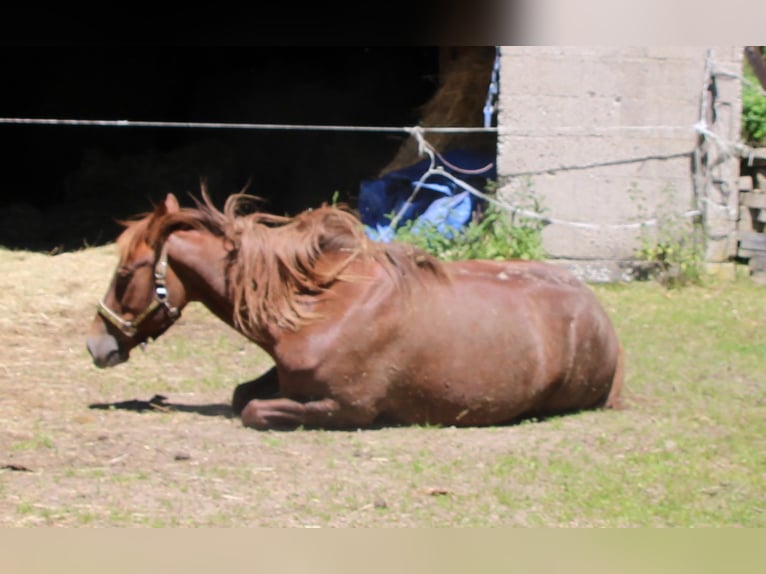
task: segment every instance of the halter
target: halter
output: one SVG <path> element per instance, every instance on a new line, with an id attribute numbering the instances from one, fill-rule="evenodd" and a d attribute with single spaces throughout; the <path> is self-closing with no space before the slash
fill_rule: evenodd
<path id="1" fill-rule="evenodd" d="M 99 301 L 98 312 L 101 316 L 127 336 L 133 338 L 136 334 L 141 324 L 159 309 L 164 308 L 169 318 L 174 322 L 180 315 L 179 309 L 170 305 L 168 298 L 168 293 L 166 285 L 167 263 L 167 244 L 164 244 L 154 268 L 154 298 L 147 308 L 137 317 L 130 321 L 126 320 L 107 306 L 103 298 Z"/>

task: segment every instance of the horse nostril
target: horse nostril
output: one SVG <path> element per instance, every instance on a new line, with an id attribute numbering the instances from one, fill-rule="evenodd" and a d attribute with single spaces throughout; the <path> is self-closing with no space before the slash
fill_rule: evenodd
<path id="1" fill-rule="evenodd" d="M 101 369 L 108 367 L 108 364 L 105 359 L 103 359 L 99 357 L 93 357 L 93 364 L 97 367 Z"/>
<path id="2" fill-rule="evenodd" d="M 127 360 L 127 354 L 121 352 L 118 342 L 113 336 L 102 336 L 96 337 L 88 337 L 86 341 L 86 346 L 93 360 L 94 365 L 100 368 L 111 367 Z"/>

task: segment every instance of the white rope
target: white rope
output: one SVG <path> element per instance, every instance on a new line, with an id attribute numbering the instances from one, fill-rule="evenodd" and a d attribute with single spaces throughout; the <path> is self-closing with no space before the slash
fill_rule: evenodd
<path id="1" fill-rule="evenodd" d="M 415 130 L 433 133 L 497 133 L 497 127 L 440 127 L 420 126 L 414 127 L 327 125 L 305 124 L 267 124 L 245 123 L 189 122 L 114 120 L 63 119 L 59 118 L 22 118 L 0 117 L 0 124 L 82 126 L 119 127 L 181 128 L 194 129 L 219 129 L 285 131 L 318 131 L 404 133 L 410 134 Z"/>
<path id="2" fill-rule="evenodd" d="M 426 180 L 431 176 L 433 171 L 436 166 L 435 149 L 425 139 L 423 130 L 419 126 L 409 130 L 410 135 L 416 138 L 418 146 L 418 156 L 428 155 L 430 159 L 430 164 L 429 168 L 416 183 L 411 194 L 391 220 L 390 227 L 395 230 L 399 222 L 411 205 Z"/>
<path id="3" fill-rule="evenodd" d="M 711 159 L 711 154 L 703 152 L 702 142 L 694 149 L 695 183 L 698 210 L 704 214 L 706 206 L 727 211 L 730 221 L 738 217 L 738 207 L 732 206 L 728 200 L 729 192 L 725 181 L 720 182 L 720 188 L 724 201 L 714 201 L 710 196 L 710 191 L 716 176 L 715 172 L 724 162 L 733 158 L 748 158 L 748 163 L 752 165 L 754 149 L 740 141 L 729 141 L 713 131 L 707 121 L 708 115 L 715 112 L 715 101 L 709 100 L 717 77 L 737 79 L 744 83 L 751 83 L 741 75 L 722 69 L 715 64 L 713 50 L 709 48 L 706 53 L 705 71 L 700 101 L 699 121 L 694 125 L 695 131 L 704 139 L 704 143 L 713 145 L 718 152 L 717 157 Z M 717 233 L 716 238 L 726 237 L 726 233 Z M 707 228 L 707 218 L 703 217 L 703 224 Z M 711 230 L 707 229 L 708 235 L 712 237 Z M 761 95 L 766 95 L 762 90 Z"/>
<path id="4" fill-rule="evenodd" d="M 412 134 L 416 131 L 423 133 L 491 133 L 502 135 L 533 137 L 549 137 L 553 135 L 579 135 L 588 136 L 606 134 L 614 132 L 635 133 L 648 132 L 659 133 L 666 132 L 691 131 L 693 126 L 667 125 L 642 125 L 592 126 L 585 130 L 579 126 L 562 126 L 548 129 L 536 127 L 532 130 L 510 126 L 490 127 L 422 126 L 365 126 L 312 124 L 233 123 L 219 122 L 182 122 L 129 120 L 125 119 L 111 120 L 102 120 L 55 118 L 30 118 L 0 117 L 0 124 L 13 125 L 72 126 L 95 127 L 208 129 L 256 130 L 271 131 L 318 131 L 399 133 Z"/>
<path id="5" fill-rule="evenodd" d="M 741 142 L 734 142 L 725 140 L 715 133 L 711 131 L 705 121 L 703 119 L 694 126 L 695 131 L 715 144 L 720 153 L 719 157 L 715 163 L 716 165 L 735 156 L 743 158 L 751 157 L 755 150 L 751 147 Z"/>
<path id="6" fill-rule="evenodd" d="M 649 133 L 659 136 L 664 134 L 674 138 L 680 133 L 693 133 L 693 126 L 688 125 L 648 124 L 641 125 L 594 125 L 586 126 L 578 125 L 549 127 L 535 126 L 525 127 L 501 126 L 497 128 L 497 134 L 502 135 L 521 137 L 547 137 L 563 136 L 600 137 L 605 136 L 637 134 L 642 136 Z"/>
<path id="7" fill-rule="evenodd" d="M 612 230 L 627 229 L 637 229 L 657 225 L 658 219 L 654 218 L 640 222 L 625 224 L 596 224 L 584 222 L 572 221 L 546 216 L 537 212 L 531 211 L 517 207 L 509 203 L 501 201 L 478 190 L 439 167 L 428 171 L 448 178 L 467 191 L 501 208 L 523 217 L 538 220 L 545 224 L 556 224 L 585 229 L 608 229 Z M 682 214 L 683 217 L 694 217 L 700 215 L 700 210 L 690 210 Z"/>
<path id="8" fill-rule="evenodd" d="M 515 214 L 525 217 L 540 220 L 546 224 L 561 224 L 584 228 L 630 229 L 648 225 L 655 225 L 657 220 L 650 220 L 640 223 L 607 225 L 565 221 L 520 208 L 487 195 L 436 165 L 437 150 L 423 138 L 425 133 L 512 133 L 511 129 L 506 130 L 496 127 L 434 127 L 426 126 L 404 127 L 378 126 L 317 125 L 234 123 L 200 122 L 139 121 L 129 120 L 100 120 L 45 118 L 20 118 L 0 117 L 0 124 L 122 127 L 179 128 L 196 129 L 219 129 L 289 131 L 324 131 L 390 133 L 405 133 L 417 138 L 419 155 L 428 155 L 431 161 L 430 166 L 417 182 L 411 195 L 392 220 L 391 225 L 394 229 L 427 180 L 436 174 L 445 177 L 472 194 Z M 605 130 L 617 129 L 626 131 L 668 129 L 689 129 L 678 126 L 619 126 L 612 128 L 596 128 Z M 479 170 L 463 170 L 448 163 L 439 156 L 439 158 L 457 171 L 485 172 L 491 165 Z M 624 160 L 617 163 L 626 163 L 634 160 Z M 688 213 L 695 216 L 698 211 Z"/>
<path id="9" fill-rule="evenodd" d="M 727 159 L 733 155 L 732 150 L 738 153 L 739 157 L 748 159 L 748 165 L 752 167 L 755 149 L 741 142 L 729 142 L 724 140 L 716 134 L 710 131 L 704 117 L 704 110 L 701 110 L 700 119 L 694 127 L 695 130 L 706 138 L 712 140 Z M 713 77 L 724 77 L 738 80 L 752 89 L 762 96 L 766 98 L 766 91 L 760 85 L 753 82 L 740 73 L 731 71 L 717 66 L 713 61 L 712 56 L 712 51 L 708 50 L 708 64 L 706 67 L 706 79 Z M 703 92 L 703 104 L 706 104 L 706 93 Z"/>
<path id="10" fill-rule="evenodd" d="M 540 221 L 544 224 L 559 224 L 584 229 L 607 229 L 611 230 L 628 229 L 639 229 L 657 225 L 659 220 L 654 218 L 645 221 L 625 224 L 597 224 L 565 220 L 547 216 L 540 213 L 518 207 L 508 202 L 497 199 L 479 190 L 450 173 L 441 166 L 436 165 L 436 151 L 431 144 L 426 141 L 421 130 L 412 130 L 411 134 L 416 137 L 421 155 L 428 155 L 430 159 L 430 166 L 416 183 L 412 193 L 391 221 L 391 227 L 395 229 L 401 218 L 412 203 L 423 185 L 430 177 L 436 175 L 447 178 L 466 191 L 502 209 L 519 216 Z M 700 215 L 700 210 L 690 210 L 682 214 L 683 217 L 694 217 Z"/>
<path id="11" fill-rule="evenodd" d="M 766 97 L 766 91 L 760 85 L 753 82 L 742 74 L 721 68 L 714 68 L 712 72 L 712 76 L 717 77 L 725 77 L 733 79 L 737 79 L 761 95 Z"/>

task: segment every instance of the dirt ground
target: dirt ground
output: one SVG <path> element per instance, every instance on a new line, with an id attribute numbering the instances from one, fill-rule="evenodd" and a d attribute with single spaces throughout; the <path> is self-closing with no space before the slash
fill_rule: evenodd
<path id="1" fill-rule="evenodd" d="M 271 366 L 269 357 L 200 307 L 190 305 L 177 325 L 143 352 L 136 350 L 129 362 L 104 371 L 93 367 L 85 347 L 85 333 L 117 261 L 113 245 L 53 256 L 20 251 L 0 250 L 0 503 L 0 526 L 388 526 L 527 525 L 527 510 L 512 510 L 498 503 L 497 491 L 508 478 L 492 471 L 494 461 L 515 451 L 531 449 L 563 432 L 549 427 L 547 439 L 523 426 L 487 429 L 391 428 L 363 431 L 326 431 L 262 432 L 246 429 L 230 413 L 230 396 L 237 383 L 253 378 Z"/>

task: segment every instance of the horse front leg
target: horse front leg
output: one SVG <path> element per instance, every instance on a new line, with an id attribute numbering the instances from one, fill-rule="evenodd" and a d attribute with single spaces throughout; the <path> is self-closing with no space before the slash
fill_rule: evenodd
<path id="1" fill-rule="evenodd" d="M 274 428 L 294 428 L 300 426 L 322 426 L 322 423 L 332 418 L 339 408 L 337 402 L 331 399 L 326 399 L 303 403 L 287 398 L 276 398 L 274 399 L 254 399 L 249 401 L 241 411 L 242 424 L 247 427 L 263 430 Z"/>
<path id="2" fill-rule="evenodd" d="M 273 367 L 257 378 L 240 384 L 235 388 L 232 399 L 232 410 L 235 415 L 240 415 L 245 406 L 253 399 L 266 399 L 277 398 L 279 395 L 279 382 L 278 373 L 276 367 Z"/>
<path id="3" fill-rule="evenodd" d="M 241 419 L 244 426 L 261 430 L 280 428 L 293 428 L 301 426 L 312 428 L 344 428 L 355 427 L 359 428 L 368 426 L 374 421 L 374 415 L 361 410 L 353 409 L 342 409 L 340 404 L 335 399 L 329 398 L 313 401 L 301 402 L 286 398 L 265 399 L 254 399 L 247 403 L 241 412 Z"/>

